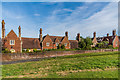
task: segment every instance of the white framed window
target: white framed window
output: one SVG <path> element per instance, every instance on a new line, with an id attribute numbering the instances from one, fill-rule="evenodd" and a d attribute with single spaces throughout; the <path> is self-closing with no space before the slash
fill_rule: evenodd
<path id="1" fill-rule="evenodd" d="M 10 45 L 15 45 L 15 40 L 10 40 Z"/>
<path id="2" fill-rule="evenodd" d="M 67 46 L 67 43 L 64 43 L 65 46 Z"/>
<path id="3" fill-rule="evenodd" d="M 51 44 L 48 42 L 47 41 L 46 46 L 49 46 Z"/>
<path id="4" fill-rule="evenodd" d="M 58 44 L 60 43 L 56 43 L 56 46 L 60 45 Z"/>

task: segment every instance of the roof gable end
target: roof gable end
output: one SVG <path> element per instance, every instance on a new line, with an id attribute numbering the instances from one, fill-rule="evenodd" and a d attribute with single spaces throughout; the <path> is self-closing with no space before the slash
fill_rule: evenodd
<path id="1" fill-rule="evenodd" d="M 7 34 L 6 38 L 7 37 L 8 37 L 12 35 L 12 36 L 17 37 L 16 33 L 12 30 Z"/>

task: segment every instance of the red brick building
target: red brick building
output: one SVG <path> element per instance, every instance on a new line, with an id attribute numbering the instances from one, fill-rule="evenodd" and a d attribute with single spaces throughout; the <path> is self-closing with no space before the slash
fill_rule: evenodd
<path id="1" fill-rule="evenodd" d="M 64 45 L 66 49 L 75 48 L 79 47 L 78 46 L 78 41 L 76 40 L 68 40 L 68 32 L 65 32 L 65 36 L 51 36 L 47 34 L 48 35 L 42 36 L 42 28 L 40 28 L 40 33 L 39 38 L 31 38 L 21 37 L 21 28 L 20 26 L 18 27 L 19 35 L 18 37 L 15 32 L 12 30 L 6 35 L 8 36 L 5 36 L 5 23 L 3 19 L 2 21 L 2 47 L 3 49 L 7 49 L 12 52 L 22 52 L 22 49 L 27 50 L 25 49 L 30 49 L 28 50 L 33 51 L 33 49 L 41 50 L 46 49 L 57 49 L 58 44 L 60 46 Z M 79 35 L 78 37 L 80 37 Z"/>
<path id="2" fill-rule="evenodd" d="M 107 33 L 107 36 L 103 37 L 97 37 L 96 39 L 96 32 L 93 33 L 94 37 L 92 38 L 93 46 L 94 46 L 98 43 L 102 42 L 103 41 L 108 41 L 109 42 L 108 45 L 112 45 L 114 47 L 112 48 L 119 47 L 119 36 L 116 35 L 116 30 L 113 30 L 112 32 L 112 36 L 109 36 L 109 33 Z"/>
<path id="3" fill-rule="evenodd" d="M 42 28 L 40 28 L 40 31 L 39 38 L 31 38 L 21 37 L 21 28 L 19 25 L 18 30 L 19 34 L 18 35 L 20 36 L 17 36 L 15 32 L 12 29 L 5 37 L 5 23 L 3 19 L 2 22 L 2 49 L 7 49 L 12 52 L 22 52 L 23 48 L 24 50 L 29 49 L 31 51 L 33 51 L 33 49 L 41 50 L 46 49 L 57 49 L 58 44 L 60 46 L 64 45 L 66 49 L 71 49 L 78 48 L 78 43 L 81 39 L 80 37 L 80 33 L 77 34 L 77 39 L 75 40 L 68 40 L 68 33 L 66 30 L 65 35 L 66 36 L 51 36 L 48 34 L 44 36 L 42 36 Z M 96 38 L 96 32 L 93 33 L 93 37 L 92 40 L 93 44 L 92 47 L 96 46 L 97 43 L 104 41 L 108 41 L 109 43 L 109 45 L 113 45 L 113 47 L 119 47 L 119 39 L 117 35 L 116 34 L 116 30 L 113 30 L 113 35 L 111 36 L 110 37 L 108 33 L 106 37 L 100 37 Z"/>

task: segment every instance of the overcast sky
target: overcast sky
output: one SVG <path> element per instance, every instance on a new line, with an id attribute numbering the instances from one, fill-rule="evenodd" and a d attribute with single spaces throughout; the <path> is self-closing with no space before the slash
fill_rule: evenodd
<path id="1" fill-rule="evenodd" d="M 115 29 L 118 31 L 118 3 L 116 2 L 3 2 L 2 5 L 2 19 L 4 19 L 6 24 L 6 35 L 12 28 L 16 33 L 18 36 L 18 26 L 20 25 L 22 29 L 22 37 L 39 37 L 39 29 L 42 28 L 43 30 L 43 36 L 47 34 L 51 35 L 64 36 L 66 30 L 69 34 L 69 39 L 75 39 L 76 34 L 80 32 L 81 36 L 86 37 L 88 36 L 93 37 L 93 32 L 96 31 L 98 37 L 99 36 L 106 36 L 106 35 L 108 32 L 111 36 L 112 34 L 112 30 Z"/>

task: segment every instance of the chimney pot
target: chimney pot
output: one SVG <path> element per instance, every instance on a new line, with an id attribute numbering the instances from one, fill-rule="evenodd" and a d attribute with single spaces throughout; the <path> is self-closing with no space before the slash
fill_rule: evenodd
<path id="1" fill-rule="evenodd" d="M 107 33 L 107 37 L 109 37 L 109 33 Z"/>
<path id="2" fill-rule="evenodd" d="M 66 30 L 65 35 L 68 39 L 68 31 L 67 32 Z"/>
<path id="3" fill-rule="evenodd" d="M 78 33 L 77 36 L 77 40 L 80 41 L 80 33 Z"/>
<path id="4" fill-rule="evenodd" d="M 42 34 L 42 28 L 40 28 L 40 34 Z"/>
<path id="5" fill-rule="evenodd" d="M 42 28 L 40 28 L 40 34 L 39 37 L 41 43 L 42 41 Z"/>
<path id="6" fill-rule="evenodd" d="M 21 40 L 21 27 L 20 26 L 18 27 L 19 33 L 19 37 Z"/>
<path id="7" fill-rule="evenodd" d="M 116 36 L 116 30 L 113 30 L 113 36 Z"/>
<path id="8" fill-rule="evenodd" d="M 93 33 L 94 39 L 96 36 L 96 32 Z"/>
<path id="9" fill-rule="evenodd" d="M 2 23 L 2 38 L 5 38 L 5 23 L 3 19 L 1 23 Z"/>

